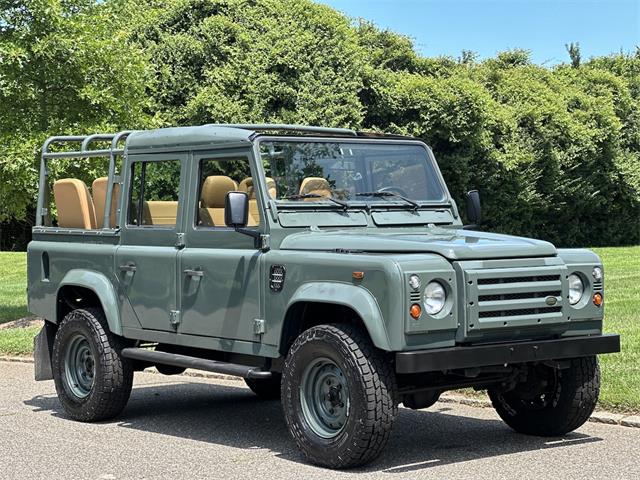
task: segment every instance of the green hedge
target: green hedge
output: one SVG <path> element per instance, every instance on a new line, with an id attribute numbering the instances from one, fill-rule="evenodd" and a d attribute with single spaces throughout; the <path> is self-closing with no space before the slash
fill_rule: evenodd
<path id="1" fill-rule="evenodd" d="M 0 10 L 0 22 L 11 26 L 0 30 L 0 52 L 10 53 L 0 70 L 0 147 L 12 160 L 1 159 L 0 173 L 13 181 L 0 183 L 0 220 L 24 216 L 27 206 L 33 203 L 36 189 L 35 149 L 48 133 L 92 132 L 100 128 L 136 128 L 221 122 L 280 122 L 342 126 L 410 134 L 424 139 L 434 150 L 454 198 L 461 204 L 468 189 L 481 190 L 487 229 L 547 239 L 561 246 L 638 244 L 640 238 L 640 52 L 595 58 L 577 66 L 566 64 L 551 68 L 531 64 L 527 51 L 512 50 L 478 63 L 468 51 L 460 59 L 419 57 L 408 39 L 364 22 L 354 22 L 328 7 L 305 0 L 202 0 L 73 2 L 57 0 L 32 0 L 18 14 L 9 7 Z M 67 62 L 45 63 L 42 52 L 31 45 L 51 44 Z M 63 170 L 82 176 L 84 166 L 72 163 Z M 61 87 L 66 96 L 44 95 Z M 124 54 L 119 61 L 109 53 L 116 49 Z M 43 119 L 40 104 L 53 114 Z M 40 86 L 43 74 L 51 84 Z"/>

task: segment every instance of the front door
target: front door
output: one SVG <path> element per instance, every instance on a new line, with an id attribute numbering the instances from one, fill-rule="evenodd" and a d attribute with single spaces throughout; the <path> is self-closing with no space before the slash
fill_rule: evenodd
<path id="1" fill-rule="evenodd" d="M 189 210 L 186 214 L 185 248 L 179 253 L 179 265 L 182 317 L 179 332 L 183 334 L 201 335 L 236 340 L 257 341 L 261 338 L 253 330 L 254 321 L 260 318 L 261 306 L 261 260 L 261 252 L 255 247 L 253 238 L 236 232 L 224 224 L 224 203 L 227 192 L 237 190 L 244 191 L 249 195 L 250 209 L 249 227 L 259 229 L 264 223 L 260 213 L 259 200 L 254 184 L 249 159 L 250 151 L 237 150 L 224 153 L 196 154 L 192 167 L 198 170 L 190 186 Z"/>
<path id="2" fill-rule="evenodd" d="M 124 325 L 154 330 L 175 331 L 179 320 L 177 282 L 177 254 L 181 247 L 183 208 L 186 198 L 184 188 L 187 154 L 130 155 L 130 169 L 124 175 L 126 212 L 120 217 L 125 219 L 122 230 L 122 243 L 116 251 L 116 273 L 119 277 L 119 294 Z"/>

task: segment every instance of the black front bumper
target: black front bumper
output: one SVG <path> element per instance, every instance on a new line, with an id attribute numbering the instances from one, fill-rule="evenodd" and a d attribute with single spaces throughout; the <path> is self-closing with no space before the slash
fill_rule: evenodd
<path id="1" fill-rule="evenodd" d="M 575 337 L 547 340 L 505 343 L 471 346 L 464 346 L 439 349 L 404 352 L 397 352 L 395 358 L 396 373 L 405 374 L 509 364 L 581 357 L 598 354 L 620 352 L 620 336 L 615 334 L 603 335 Z"/>

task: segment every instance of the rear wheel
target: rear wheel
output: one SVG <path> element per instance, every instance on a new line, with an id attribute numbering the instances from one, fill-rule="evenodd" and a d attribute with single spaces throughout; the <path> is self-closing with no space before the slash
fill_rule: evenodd
<path id="1" fill-rule="evenodd" d="M 246 378 L 245 382 L 252 391 L 261 398 L 267 400 L 275 400 L 280 398 L 281 394 L 281 382 L 282 374 L 273 372 L 271 378 L 263 379 L 254 379 Z"/>
<path id="2" fill-rule="evenodd" d="M 512 390 L 505 392 L 491 388 L 488 393 L 495 409 L 504 422 L 518 432 L 537 436 L 561 436 L 578 428 L 586 422 L 595 408 L 599 396 L 600 378 L 598 362 L 595 356 L 571 359 L 567 368 L 557 369 L 540 364 L 528 367 L 527 381 L 518 385 Z"/>
<path id="3" fill-rule="evenodd" d="M 53 346 L 52 367 L 56 390 L 61 403 L 68 415 L 77 420 L 86 422 L 103 420 L 115 417 L 123 410 L 129 398 L 132 387 L 133 369 L 131 362 L 119 355 L 123 346 L 121 339 L 115 336 L 105 327 L 106 323 L 103 312 L 99 309 L 88 308 L 74 310 L 66 315 L 57 331 Z"/>
<path id="4" fill-rule="evenodd" d="M 389 359 L 372 345 L 367 335 L 353 325 L 318 325 L 302 333 L 295 341 L 288 354 L 284 365 L 282 384 L 282 400 L 285 418 L 290 431 L 300 449 L 310 461 L 318 465 L 333 468 L 345 468 L 366 464 L 378 456 L 388 441 L 397 412 L 398 398 L 395 376 Z"/>

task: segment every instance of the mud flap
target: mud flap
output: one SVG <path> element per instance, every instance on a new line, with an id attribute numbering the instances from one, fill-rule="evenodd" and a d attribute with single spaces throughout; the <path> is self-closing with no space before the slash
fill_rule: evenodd
<path id="1" fill-rule="evenodd" d="M 57 327 L 55 324 L 45 321 L 44 326 L 39 333 L 34 339 L 34 358 L 35 380 L 38 381 L 49 380 L 53 379 L 51 362 L 53 345 L 55 334 Z"/>

